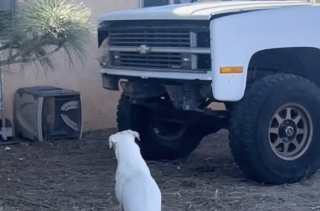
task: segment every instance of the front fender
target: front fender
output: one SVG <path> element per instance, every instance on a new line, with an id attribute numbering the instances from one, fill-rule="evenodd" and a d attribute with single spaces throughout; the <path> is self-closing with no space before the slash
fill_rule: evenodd
<path id="1" fill-rule="evenodd" d="M 295 47 L 307 47 L 320 48 L 320 22 L 316 21 L 320 19 L 320 6 L 299 6 L 295 7 L 283 8 L 255 11 L 224 16 L 215 18 L 213 17 L 210 23 L 210 27 L 212 72 L 212 92 L 215 99 L 222 101 L 239 101 L 243 97 L 246 86 L 248 65 L 252 56 L 257 52 L 268 49 Z M 220 67 L 231 67 L 233 66 L 239 66 L 243 67 L 243 72 L 235 74 L 220 74 Z"/>

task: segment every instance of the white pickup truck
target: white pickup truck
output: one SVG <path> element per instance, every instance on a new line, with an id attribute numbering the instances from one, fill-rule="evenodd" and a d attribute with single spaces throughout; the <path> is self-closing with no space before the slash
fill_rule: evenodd
<path id="1" fill-rule="evenodd" d="M 174 159 L 186 157 L 195 149 L 203 137 L 224 128 L 229 130 L 230 147 L 236 163 L 249 178 L 263 183 L 278 184 L 297 182 L 314 174 L 320 166 L 320 10 L 319 4 L 297 1 L 229 1 L 223 2 L 181 4 L 149 8 L 134 9 L 102 15 L 99 19 L 98 38 L 100 50 L 100 60 L 103 88 L 110 90 L 122 90 L 117 113 L 118 130 L 132 129 L 139 132 L 141 137 L 141 152 L 146 159 Z M 226 109 L 222 111 L 207 108 L 213 102 L 224 103 Z"/>

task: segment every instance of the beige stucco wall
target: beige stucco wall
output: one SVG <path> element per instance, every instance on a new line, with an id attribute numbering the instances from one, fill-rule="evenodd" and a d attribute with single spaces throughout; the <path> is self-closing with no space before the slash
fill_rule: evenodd
<path id="1" fill-rule="evenodd" d="M 96 34 L 93 34 L 87 48 L 89 55 L 84 66 L 77 64 L 72 69 L 64 61 L 62 55 L 54 55 L 55 72 L 50 72 L 45 74 L 42 70 L 31 67 L 22 70 L 16 67 L 11 68 L 8 74 L 5 75 L 5 83 L 6 117 L 12 120 L 13 112 L 13 97 L 16 90 L 21 87 L 41 85 L 50 85 L 80 91 L 82 96 L 84 113 L 84 131 L 114 127 L 116 126 L 115 119 L 116 107 L 119 95 L 119 92 L 114 92 L 102 89 L 101 79 L 99 71 L 99 65 L 95 59 L 97 48 L 97 41 Z M 92 11 L 92 21 L 96 24 L 98 15 L 114 11 L 135 8 L 139 7 L 139 0 L 78 0 L 84 2 Z M 205 1 L 214 1 L 212 0 L 202 0 Z"/>
<path id="2" fill-rule="evenodd" d="M 96 34 L 94 34 L 87 46 L 89 54 L 84 66 L 78 64 L 72 69 L 68 67 L 63 60 L 63 58 L 60 54 L 55 56 L 55 71 L 45 74 L 40 70 L 31 67 L 19 72 L 19 68 L 11 68 L 11 73 L 5 74 L 5 89 L 6 111 L 6 117 L 12 119 L 13 111 L 13 100 L 14 92 L 20 87 L 40 85 L 49 85 L 76 90 L 81 92 L 83 101 L 84 115 L 84 130 L 90 130 L 111 127 L 115 127 L 115 110 L 119 93 L 108 91 L 103 89 L 101 83 L 101 78 L 99 72 L 99 66 L 97 62 L 94 58 L 97 50 L 97 41 Z M 139 0 L 82 0 L 88 7 L 92 9 L 92 20 L 96 23 L 97 17 L 104 13 L 108 13 L 113 11 L 133 8 L 137 8 L 139 4 Z"/>

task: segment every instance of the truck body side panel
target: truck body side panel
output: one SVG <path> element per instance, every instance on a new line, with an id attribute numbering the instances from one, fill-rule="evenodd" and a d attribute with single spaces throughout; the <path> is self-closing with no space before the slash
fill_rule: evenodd
<path id="1" fill-rule="evenodd" d="M 239 101 L 243 96 L 245 91 L 248 66 L 251 58 L 254 54 L 262 50 L 270 49 L 296 47 L 310 47 L 320 49 L 320 16 L 320 6 L 315 4 L 314 6 L 301 6 L 249 12 L 226 16 L 212 19 L 210 24 L 210 28 L 212 68 L 212 90 L 215 99 L 222 101 Z M 242 66 L 244 72 L 236 74 L 220 74 L 220 67 Z"/>

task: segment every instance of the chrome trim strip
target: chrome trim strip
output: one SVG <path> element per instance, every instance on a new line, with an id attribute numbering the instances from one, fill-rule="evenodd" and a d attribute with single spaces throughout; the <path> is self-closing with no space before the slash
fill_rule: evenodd
<path id="1" fill-rule="evenodd" d="M 210 54 L 210 48 L 197 48 L 195 47 L 191 48 L 183 47 L 179 48 L 163 47 L 150 47 L 150 48 L 149 52 L 166 53 L 185 53 L 204 54 Z M 114 51 L 131 52 L 139 52 L 139 47 L 120 47 L 110 46 L 109 49 L 109 51 Z"/>
<path id="2" fill-rule="evenodd" d="M 151 78 L 173 79 L 195 80 L 211 81 L 212 80 L 212 76 L 211 72 L 201 73 L 189 73 L 187 74 L 183 72 L 160 72 L 142 71 L 130 69 L 122 69 L 106 68 L 102 68 L 100 71 L 101 74 L 105 74 L 123 77 L 135 77 L 144 79 Z"/>
<path id="3" fill-rule="evenodd" d="M 189 73 L 203 74 L 209 72 L 210 72 L 210 70 L 206 70 L 192 69 L 173 69 L 155 68 L 146 68 L 140 67 L 122 66 L 105 66 L 101 68 L 103 68 L 107 69 L 120 70 L 127 70 L 142 71 L 147 72 L 145 71 L 154 72 L 172 72 Z"/>

